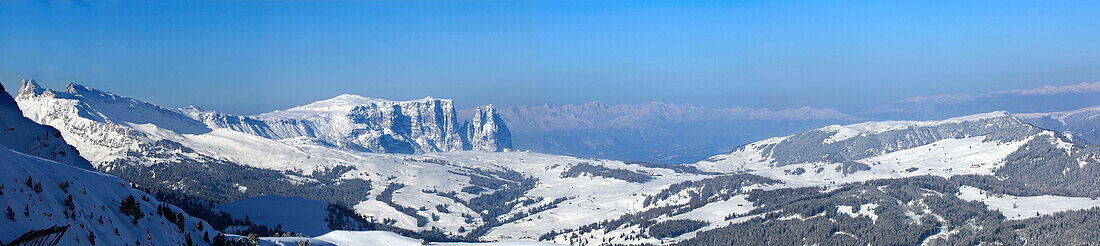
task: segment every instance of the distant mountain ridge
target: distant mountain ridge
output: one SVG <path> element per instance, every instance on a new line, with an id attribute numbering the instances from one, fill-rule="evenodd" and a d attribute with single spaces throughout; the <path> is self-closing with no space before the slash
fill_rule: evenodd
<path id="1" fill-rule="evenodd" d="M 703 107 L 690 104 L 675 104 L 655 101 L 641 104 L 632 104 L 610 105 L 598 102 L 591 102 L 579 105 L 570 104 L 558 106 L 545 105 L 541 106 L 523 106 L 511 108 L 501 111 L 502 115 L 516 131 L 527 132 L 573 131 L 617 129 L 642 129 L 670 123 L 713 121 L 756 120 L 798 120 L 802 121 L 813 120 L 854 120 L 858 118 L 830 109 L 806 107 L 777 110 L 742 107 L 722 108 Z"/>
<path id="2" fill-rule="evenodd" d="M 768 137 L 795 133 L 830 124 L 851 123 L 858 118 L 834 110 L 806 107 L 777 110 L 739 107 L 727 108 L 715 108 L 684 104 L 653 102 L 638 104 L 610 105 L 596 101 L 580 105 L 540 106 L 524 106 L 499 109 L 500 113 L 511 129 L 517 149 L 533 150 L 540 152 L 588 157 L 668 163 L 685 163 L 697 161 L 719 152 L 727 151 L 738 145 Z"/>
<path id="3" fill-rule="evenodd" d="M 894 120 L 903 119 L 922 120 L 935 119 L 953 116 L 966 115 L 997 110 L 1002 110 L 1012 112 L 1045 112 L 1069 110 L 1100 105 L 1100 82 L 1062 85 L 1048 85 L 1040 87 L 1006 90 L 969 94 L 946 94 L 927 96 L 910 97 L 867 109 L 858 115 L 878 119 L 890 119 Z"/>

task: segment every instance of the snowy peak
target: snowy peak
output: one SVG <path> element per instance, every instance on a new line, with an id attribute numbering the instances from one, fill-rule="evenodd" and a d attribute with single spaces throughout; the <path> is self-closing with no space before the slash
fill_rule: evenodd
<path id="1" fill-rule="evenodd" d="M 297 119 L 314 116 L 329 114 L 346 114 L 356 110 L 358 108 L 372 107 L 385 108 L 390 108 L 394 105 L 440 104 L 452 108 L 453 102 L 448 99 L 438 99 L 431 97 L 427 97 L 419 100 L 399 101 L 381 99 L 349 94 L 343 94 L 333 98 L 322 100 L 288 109 L 266 113 L 256 116 L 257 118 L 276 119 Z"/>
<path id="2" fill-rule="evenodd" d="M 109 92 L 84 86 L 76 83 L 68 83 L 64 92 L 76 96 L 97 99 L 101 101 L 120 101 L 132 103 L 146 104 L 153 106 L 152 104 L 147 103 L 131 98 L 119 96 Z"/>
<path id="3" fill-rule="evenodd" d="M 27 80 L 26 79 L 21 81 L 22 85 L 19 92 L 19 97 L 24 95 L 29 96 L 36 96 L 42 94 L 45 90 L 41 88 L 41 86 L 37 84 L 35 80 L 31 79 Z"/>
<path id="4" fill-rule="evenodd" d="M 261 117 L 265 116 L 276 117 L 282 112 L 307 112 L 348 111 L 355 107 L 359 106 L 383 103 L 391 101 L 348 94 L 342 94 L 342 95 L 329 99 L 318 101 L 312 103 L 291 108 L 286 110 L 278 111 L 262 114 Z"/>
<path id="5" fill-rule="evenodd" d="M 0 143 L 14 150 L 46 159 L 56 161 L 84 169 L 92 169 L 90 162 L 83 158 L 75 148 L 66 143 L 59 131 L 52 127 L 39 124 L 25 117 L 14 99 L 7 93 L 0 89 L 0 136 Z M 24 80 L 24 85 L 28 84 L 28 81 Z M 31 80 L 30 84 L 35 83 Z"/>
<path id="6" fill-rule="evenodd" d="M 167 109 L 150 103 L 73 83 L 69 83 L 64 91 L 43 90 L 32 81 L 25 84 L 18 99 L 20 103 L 20 108 L 32 112 L 27 115 L 34 120 L 41 123 L 44 118 L 59 116 L 48 114 L 38 114 L 43 110 L 66 114 L 75 113 L 77 117 L 91 120 L 107 124 L 127 125 L 131 124 L 140 125 L 152 125 L 181 134 L 201 134 L 211 131 L 206 125 L 176 111 Z"/>

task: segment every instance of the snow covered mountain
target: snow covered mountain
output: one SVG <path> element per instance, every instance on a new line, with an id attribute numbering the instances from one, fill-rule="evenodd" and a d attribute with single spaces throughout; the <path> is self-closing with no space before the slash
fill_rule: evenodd
<path id="1" fill-rule="evenodd" d="M 469 150 L 488 151 L 503 151 L 511 148 L 510 134 L 502 121 L 492 121 L 499 118 L 492 106 L 480 107 L 474 121 L 463 123 L 459 121 L 451 100 L 430 98 L 408 101 L 392 101 L 345 94 L 337 97 L 285 110 L 266 113 L 253 117 L 229 115 L 190 107 L 178 110 L 214 128 L 226 128 L 277 140 L 284 139 L 303 138 L 323 144 L 352 150 L 381 153 L 416 153 Z"/>
<path id="2" fill-rule="evenodd" d="M 20 106 L 30 118 L 59 128 L 66 139 L 74 144 L 101 171 L 119 176 L 157 192 L 182 194 L 220 203 L 230 203 L 249 198 L 270 195 L 293 196 L 335 204 L 348 208 L 376 223 L 430 235 L 435 234 L 486 240 L 533 240 L 550 231 L 577 227 L 605 219 L 610 219 L 638 210 L 646 194 L 655 193 L 671 184 L 709 177 L 703 174 L 657 166 L 521 152 L 492 152 L 470 151 L 431 152 L 415 155 L 371 153 L 336 147 L 297 138 L 274 139 L 236 129 L 213 127 L 180 113 L 147 103 L 74 84 L 64 91 L 40 90 L 32 83 L 27 83 L 25 93 L 18 97 Z M 492 107 L 485 107 L 479 117 L 471 123 L 474 134 L 493 135 L 506 130 Z M 503 146 L 504 139 L 496 142 L 483 141 L 478 144 Z"/>
<path id="3" fill-rule="evenodd" d="M 5 207 L 6 219 L 0 219 L 0 238 L 14 244 L 22 234 L 34 231 L 47 231 L 51 228 L 64 228 L 57 245 L 209 245 L 209 239 L 220 234 L 205 222 L 184 213 L 175 206 L 157 201 L 150 195 L 132 188 L 129 183 L 119 178 L 19 153 L 0 146 L 0 201 Z"/>
<path id="4" fill-rule="evenodd" d="M 309 233 L 318 244 L 355 239 L 360 233 L 341 231 L 384 229 L 427 240 L 541 241 L 575 245 L 636 244 L 884 244 L 891 242 L 940 245 L 1051 240 L 1032 229 L 1059 222 L 1061 242 L 1088 242 L 1095 228 L 1089 223 L 1061 223 L 1100 215 L 1100 210 L 1073 211 L 1100 206 L 1083 197 L 1100 196 L 1100 148 L 1081 144 L 1060 133 L 1033 126 L 1008 113 L 998 112 L 937 121 L 899 121 L 836 125 L 746 145 L 733 152 L 688 165 L 670 165 L 572 157 L 527 152 L 425 151 L 412 154 L 367 152 L 325 141 L 324 134 L 290 137 L 267 122 L 285 121 L 319 130 L 379 126 L 380 133 L 396 130 L 385 120 L 350 121 L 354 116 L 387 118 L 382 102 L 363 106 L 367 99 L 350 96 L 256 117 L 241 117 L 194 109 L 173 110 L 77 85 L 62 91 L 43 90 L 28 82 L 17 100 L 26 117 L 53 126 L 101 171 L 124 178 L 158 194 L 172 194 L 209 201 L 236 219 L 249 215 L 255 223 Z M 438 122 L 454 127 L 455 120 L 416 120 L 415 129 L 460 129 L 468 135 L 488 136 L 507 131 L 492 107 L 484 107 L 466 127 L 440 128 Z M 453 143 L 441 144 L 426 135 L 399 135 L 420 146 L 457 146 Z M 470 145 L 501 146 L 506 138 L 466 138 Z M 770 233 L 786 233 L 805 237 L 757 237 Z M 294 242 L 305 238 L 267 238 L 268 242 Z M 216 223 L 215 229 L 231 232 L 241 229 Z M 1033 204 L 1039 200 L 1060 204 L 1043 208 Z M 391 115 L 409 110 L 393 103 Z M 1019 206 L 1002 207 L 1008 201 L 1029 201 Z M 433 104 L 429 100 L 411 104 Z"/>
<path id="5" fill-rule="evenodd" d="M 24 116 L 40 124 L 51 126 L 60 130 L 65 141 L 77 148 L 83 156 L 98 168 L 108 159 L 130 148 L 135 148 L 142 143 L 153 141 L 154 137 L 134 129 L 142 127 L 148 127 L 186 134 L 198 134 L 212 132 L 204 124 L 172 110 L 130 98 L 122 97 L 102 91 L 71 83 L 63 92 L 41 88 L 34 80 L 24 81 L 16 101 Z"/>
<path id="6" fill-rule="evenodd" d="M 712 157 L 697 164 L 711 170 L 734 171 L 745 169 L 780 167 L 800 163 L 857 160 L 921 146 L 948 139 L 983 138 L 981 142 L 987 142 L 984 138 L 988 136 L 999 142 L 1014 142 L 1038 133 L 1040 130 L 1025 124 L 1006 112 L 991 113 L 950 119 L 943 121 L 901 121 L 869 122 L 843 126 L 833 125 L 790 136 L 774 138 L 742 146 L 731 153 Z"/>
<path id="7" fill-rule="evenodd" d="M 717 155 L 692 165 L 702 170 L 747 173 L 773 178 L 795 186 L 831 186 L 873 180 L 902 178 L 928 175 L 949 178 L 995 177 L 1000 191 L 1015 190 L 1021 194 L 1048 194 L 1085 197 L 1100 195 L 1100 185 L 1091 181 L 1100 178 L 1100 148 L 1078 142 L 1064 134 L 1026 123 L 1018 117 L 1005 112 L 995 112 L 955 118 L 941 121 L 901 121 L 871 122 L 842 126 L 830 126 L 790 136 L 773 138 L 745 145 L 728 154 Z"/>
<path id="8" fill-rule="evenodd" d="M 90 170 L 92 166 L 87 160 L 80 156 L 77 150 L 63 139 L 60 132 L 52 127 L 39 124 L 25 117 L 15 101 L 0 84 L 0 129 L 4 129 L 0 139 L 0 144 L 20 152 Z M 24 81 L 24 83 L 35 83 L 32 81 Z"/>

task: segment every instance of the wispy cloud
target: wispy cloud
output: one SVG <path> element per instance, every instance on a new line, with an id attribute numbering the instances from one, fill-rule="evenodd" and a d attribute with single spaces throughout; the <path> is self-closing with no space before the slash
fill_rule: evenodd
<path id="1" fill-rule="evenodd" d="M 1058 86 L 1048 85 L 1041 87 L 1029 89 L 1018 89 L 992 92 L 980 94 L 949 94 L 921 97 L 912 97 L 900 100 L 898 102 L 906 103 L 919 102 L 929 102 L 945 104 L 951 104 L 980 99 L 1000 96 L 1013 95 L 1019 95 L 1023 96 L 1034 95 L 1049 95 L 1073 93 L 1077 93 L 1100 92 L 1100 82 L 1090 83 L 1084 82 L 1080 84 Z"/>
<path id="2" fill-rule="evenodd" d="M 1031 95 L 1047 95 L 1071 93 L 1100 92 L 1100 82 L 1091 83 L 1083 83 L 1079 84 L 1062 86 L 1053 86 L 1049 85 L 1032 89 L 1021 89 L 999 92 L 997 93 L 1004 94 Z"/>
<path id="3" fill-rule="evenodd" d="M 935 115 L 958 105 L 980 103 L 989 100 L 993 100 L 1017 97 L 1062 95 L 1086 93 L 1100 92 L 1100 82 L 1090 83 L 1086 83 L 1055 86 L 1057 85 L 1048 85 L 1036 88 L 996 91 L 978 94 L 948 94 L 929 96 L 911 97 L 903 99 L 887 105 L 876 107 L 867 112 L 873 115 L 893 114 L 896 115 Z"/>

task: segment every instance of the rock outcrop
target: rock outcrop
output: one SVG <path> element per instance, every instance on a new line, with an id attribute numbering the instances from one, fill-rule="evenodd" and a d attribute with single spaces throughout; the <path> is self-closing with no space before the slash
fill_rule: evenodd
<path id="1" fill-rule="evenodd" d="M 468 144 L 466 149 L 485 151 L 505 151 L 512 148 L 511 135 L 504 121 L 492 105 L 486 105 L 476 109 L 472 120 L 466 123 L 465 128 L 465 134 Z"/>

